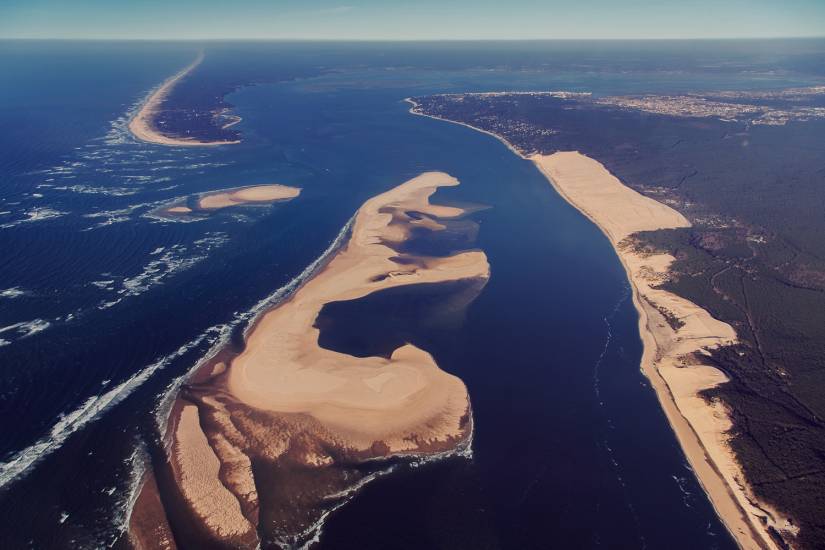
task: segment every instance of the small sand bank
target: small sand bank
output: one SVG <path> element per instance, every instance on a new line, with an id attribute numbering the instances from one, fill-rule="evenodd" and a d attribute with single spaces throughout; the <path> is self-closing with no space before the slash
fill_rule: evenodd
<path id="1" fill-rule="evenodd" d="M 145 101 L 140 109 L 130 121 L 128 127 L 131 133 L 139 140 L 151 143 L 172 146 L 211 146 L 241 143 L 237 140 L 231 141 L 203 141 L 192 138 L 165 135 L 157 127 L 154 120 L 166 98 L 178 82 L 185 77 L 203 61 L 205 55 L 201 53 L 192 63 L 162 83 Z"/>
<path id="2" fill-rule="evenodd" d="M 560 152 L 549 156 L 535 155 L 530 158 L 562 196 L 600 227 L 612 243 L 625 267 L 633 288 L 634 303 L 640 315 L 639 326 L 644 346 L 641 366 L 654 388 L 670 423 L 692 467 L 722 520 L 743 548 L 778 548 L 765 526 L 786 530 L 789 525 L 786 520 L 756 501 L 744 480 L 741 468 L 728 445 L 728 434 L 731 424 L 727 410 L 720 402 L 706 402 L 698 393 L 727 381 L 725 374 L 702 361 L 704 350 L 736 342 L 736 335 L 732 327 L 715 319 L 698 305 L 657 287 L 668 278 L 673 257 L 665 254 L 648 255 L 638 252 L 630 236 L 639 231 L 686 227 L 691 224 L 680 213 L 625 186 L 600 163 L 577 152 Z M 667 318 L 679 320 L 677 329 Z"/>
<path id="3" fill-rule="evenodd" d="M 277 184 L 268 184 L 234 188 L 206 193 L 199 196 L 185 199 L 180 199 L 171 206 L 160 207 L 156 212 L 157 215 L 170 217 L 185 216 L 191 214 L 206 213 L 229 207 L 247 204 L 268 204 L 276 202 L 286 202 L 299 196 L 301 192 L 300 188 Z"/>
<path id="4" fill-rule="evenodd" d="M 258 185 L 211 193 L 202 196 L 198 202 L 198 208 L 205 210 L 212 210 L 244 204 L 257 203 L 266 203 L 289 200 L 297 197 L 302 192 L 300 188 L 277 184 L 270 184 L 266 185 Z"/>

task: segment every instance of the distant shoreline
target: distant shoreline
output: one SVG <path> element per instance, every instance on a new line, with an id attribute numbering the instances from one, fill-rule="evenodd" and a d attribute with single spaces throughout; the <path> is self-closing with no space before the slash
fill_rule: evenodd
<path id="1" fill-rule="evenodd" d="M 158 112 L 160 106 L 181 79 L 185 77 L 203 61 L 205 55 L 201 52 L 193 62 L 177 73 L 167 79 L 153 92 L 145 99 L 140 109 L 129 122 L 128 127 L 133 136 L 142 141 L 155 144 L 170 146 L 212 146 L 234 144 L 240 143 L 241 140 L 203 141 L 192 138 L 173 137 L 165 135 L 156 127 L 154 119 Z M 239 116 L 233 124 L 241 121 Z"/>
<path id="2" fill-rule="evenodd" d="M 626 271 L 633 293 L 633 301 L 639 315 L 639 333 L 644 345 L 640 368 L 650 382 L 672 429 L 696 476 L 720 518 L 740 547 L 779 549 L 768 528 L 781 530 L 789 524 L 783 516 L 755 498 L 727 441 L 730 422 L 727 410 L 719 403 L 708 403 L 697 394 L 703 390 L 724 383 L 727 379 L 721 371 L 708 365 L 686 364 L 686 358 L 709 348 L 734 342 L 737 336 L 731 327 L 715 319 L 698 306 L 666 291 L 655 288 L 667 276 L 673 258 L 665 254 L 645 256 L 631 249 L 625 238 L 639 231 L 691 225 L 678 212 L 625 186 L 596 161 L 577 152 L 555 153 L 568 156 L 563 159 L 555 155 L 525 154 L 500 135 L 462 122 L 427 114 L 416 110 L 420 106 L 411 98 L 406 98 L 411 114 L 460 125 L 494 137 L 520 158 L 531 161 L 561 196 L 590 220 L 607 236 Z M 611 204 L 595 204 L 605 199 L 581 189 L 574 196 L 565 175 L 580 177 L 585 172 L 588 178 L 612 178 L 625 192 L 618 188 Z M 624 208 L 634 209 L 634 195 L 679 217 L 661 217 L 645 210 L 634 212 L 635 222 L 641 225 L 631 231 L 616 232 L 614 215 Z M 670 319 L 692 325 L 683 329 L 669 326 Z M 575 166 L 584 162 L 591 166 Z"/>

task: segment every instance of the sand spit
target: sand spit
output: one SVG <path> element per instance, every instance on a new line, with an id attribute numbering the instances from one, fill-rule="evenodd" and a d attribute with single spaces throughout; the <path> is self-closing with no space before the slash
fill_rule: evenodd
<path id="1" fill-rule="evenodd" d="M 132 540 L 158 529 L 141 523 L 139 518 L 156 518 L 158 501 L 168 507 L 162 513 L 181 547 L 229 546 L 294 546 L 315 537 L 326 514 L 348 500 L 357 489 L 403 458 L 441 457 L 464 452 L 473 432 L 469 396 L 462 380 L 441 370 L 429 353 L 408 343 L 383 356 L 358 357 L 320 347 L 316 320 L 324 305 L 335 301 L 355 300 L 386 289 L 408 285 L 462 281 L 480 290 L 489 278 L 489 266 L 483 251 L 465 251 L 446 257 L 426 257 L 400 252 L 401 245 L 419 231 L 441 231 L 464 210 L 429 204 L 429 198 L 439 187 L 458 185 L 458 181 L 444 173 L 426 173 L 367 201 L 354 217 L 349 240 L 328 261 L 325 266 L 284 301 L 261 315 L 247 332 L 245 344 L 240 351 L 228 348 L 200 367 L 189 382 L 183 386 L 170 414 L 164 460 L 155 460 L 156 487 L 145 483 L 145 491 L 161 494 L 161 500 L 141 493 L 129 526 Z"/>
<path id="2" fill-rule="evenodd" d="M 640 315 L 639 326 L 644 346 L 641 368 L 651 382 L 669 421 L 693 469 L 723 522 L 743 548 L 779 548 L 768 532 L 768 526 L 781 531 L 791 528 L 787 520 L 757 501 L 745 481 L 741 468 L 728 444 L 731 423 L 728 412 L 721 402 L 706 402 L 698 393 L 727 381 L 725 374 L 702 361 L 707 349 L 735 343 L 736 335 L 732 327 L 715 319 L 698 305 L 657 287 L 667 279 L 673 257 L 666 254 L 649 255 L 639 252 L 630 237 L 634 232 L 690 226 L 689 222 L 678 212 L 625 186 L 600 163 L 577 152 L 560 152 L 549 156 L 535 155 L 530 157 L 560 194 L 601 228 L 613 245 L 626 269 L 633 288 L 634 303 Z"/>
<path id="3" fill-rule="evenodd" d="M 130 131 L 137 139 L 150 143 L 171 146 L 212 146 L 241 143 L 239 141 L 202 141 L 192 138 L 187 138 L 165 135 L 156 127 L 154 119 L 163 103 L 177 83 L 185 77 L 203 61 L 204 56 L 202 52 L 192 63 L 162 83 L 144 102 L 139 110 L 130 121 L 128 126 Z"/>

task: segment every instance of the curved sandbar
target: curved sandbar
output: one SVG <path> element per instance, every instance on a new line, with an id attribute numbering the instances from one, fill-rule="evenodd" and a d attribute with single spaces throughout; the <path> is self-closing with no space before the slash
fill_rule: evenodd
<path id="1" fill-rule="evenodd" d="M 138 112 L 133 116 L 128 125 L 130 132 L 139 140 L 151 143 L 172 146 L 211 146 L 240 143 L 240 140 L 202 141 L 196 139 L 165 135 L 157 128 L 154 120 L 159 111 L 160 107 L 176 84 L 198 66 L 204 60 L 204 56 L 201 52 L 192 63 L 165 81 L 146 99 Z"/>
<path id="2" fill-rule="evenodd" d="M 741 468 L 728 443 L 731 422 L 725 406 L 719 401 L 707 402 L 699 393 L 727 381 L 722 372 L 703 361 L 706 350 L 735 343 L 737 335 L 731 326 L 716 319 L 698 305 L 658 287 L 669 277 L 669 267 L 675 258 L 667 254 L 652 254 L 639 250 L 631 235 L 637 232 L 690 226 L 688 220 L 678 212 L 625 186 L 599 162 L 577 152 L 560 152 L 552 155 L 534 155 L 530 157 L 560 194 L 595 223 L 609 238 L 625 268 L 632 286 L 634 303 L 639 313 L 639 327 L 644 346 L 641 368 L 649 379 L 691 465 L 721 519 L 743 548 L 779 548 L 766 528 L 789 529 L 790 524 L 776 512 L 755 499 L 744 479 Z"/>
<path id="3" fill-rule="evenodd" d="M 481 287 L 489 277 L 489 265 L 483 251 L 466 251 L 446 257 L 425 257 L 398 251 L 414 230 L 441 231 L 451 218 L 465 214 L 461 209 L 429 204 L 429 198 L 439 187 L 458 185 L 458 181 L 445 173 L 426 173 L 365 202 L 352 221 L 350 238 L 318 272 L 285 301 L 263 314 L 249 330 L 241 352 L 224 351 L 202 366 L 182 389 L 170 416 L 165 448 L 169 471 L 158 477 L 167 480 L 157 486 L 165 499 L 139 498 L 130 525 L 133 540 L 149 536 L 158 521 L 142 522 L 134 518 L 158 518 L 157 509 L 143 510 L 141 503 L 177 501 L 183 504 L 159 515 L 168 518 L 176 534 L 188 532 L 193 537 L 178 543 L 204 546 L 216 541 L 244 547 L 260 544 L 288 546 L 306 542 L 330 510 L 346 502 L 350 494 L 387 466 L 381 459 L 403 456 L 440 456 L 461 450 L 472 436 L 472 416 L 467 389 L 460 379 L 441 370 L 428 352 L 406 343 L 385 357 L 357 357 L 318 346 L 320 330 L 314 325 L 324 305 L 335 301 L 354 300 L 385 289 L 410 285 L 465 280 Z"/>
<path id="4" fill-rule="evenodd" d="M 412 226 L 428 226 L 426 221 L 410 219 L 399 223 L 404 210 L 441 218 L 462 214 L 462 210 L 430 205 L 427 199 L 439 186 L 458 184 L 457 180 L 442 173 L 427 173 L 364 203 L 355 219 L 350 240 L 345 249 L 335 256 L 325 269 L 301 288 L 289 302 L 265 315 L 248 338 L 246 349 L 234 361 L 228 377 L 228 387 L 231 393 L 244 403 L 269 411 L 309 413 L 349 445 L 363 451 L 379 440 L 389 453 L 420 451 L 424 440 L 436 444 L 466 436 L 462 420 L 468 413 L 469 404 L 463 382 L 440 370 L 430 355 L 410 344 L 397 349 L 390 358 L 358 358 L 320 348 L 317 343 L 319 331 L 313 324 L 323 306 L 329 302 L 358 299 L 378 290 L 404 285 L 442 282 L 488 276 L 489 270 L 485 255 L 478 251 L 464 252 L 450 257 L 421 259 L 421 265 L 399 264 L 395 259 L 398 254 L 391 246 L 405 241 Z"/>

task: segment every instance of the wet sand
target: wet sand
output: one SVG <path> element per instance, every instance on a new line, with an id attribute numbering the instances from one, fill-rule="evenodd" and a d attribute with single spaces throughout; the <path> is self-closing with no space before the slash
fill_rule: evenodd
<path id="1" fill-rule="evenodd" d="M 440 369 L 429 353 L 408 343 L 386 356 L 357 357 L 321 347 L 315 322 L 323 306 L 334 301 L 355 300 L 381 290 L 408 285 L 466 280 L 486 282 L 490 272 L 485 253 L 471 250 L 444 257 L 427 257 L 398 252 L 413 230 L 441 231 L 449 219 L 464 215 L 461 209 L 429 204 L 429 198 L 439 187 L 458 185 L 458 181 L 444 173 L 426 173 L 367 201 L 353 218 L 349 240 L 328 261 L 325 266 L 282 303 L 262 314 L 249 329 L 242 350 L 226 349 L 199 367 L 187 384 L 183 386 L 170 414 L 165 456 L 157 490 L 147 483 L 144 487 L 180 504 L 164 513 L 176 534 L 184 532 L 180 545 L 203 544 L 213 541 L 254 546 L 260 533 L 263 545 L 295 545 L 312 537 L 329 511 L 343 504 L 362 485 L 388 469 L 388 459 L 446 456 L 464 449 L 472 435 L 472 417 L 468 392 L 460 379 Z M 156 498 L 141 493 L 130 528 L 134 537 L 153 528 L 134 519 L 157 517 Z"/>
<path id="2" fill-rule="evenodd" d="M 240 143 L 240 141 L 203 141 L 192 138 L 187 138 L 165 135 L 156 126 L 154 119 L 163 103 L 177 83 L 185 77 L 203 61 L 205 55 L 201 53 L 192 63 L 162 83 L 144 102 L 140 109 L 130 121 L 128 126 L 130 131 L 137 139 L 150 143 L 171 146 L 211 146 Z"/>
<path id="3" fill-rule="evenodd" d="M 391 245 L 406 240 L 410 227 L 428 225 L 426 221 L 412 220 L 402 224 L 394 222 L 394 214 L 384 210 L 391 205 L 435 217 L 451 217 L 463 213 L 458 209 L 429 205 L 427 198 L 438 186 L 458 184 L 455 179 L 440 173 L 427 173 L 367 202 L 356 217 L 349 243 L 318 276 L 309 281 L 288 303 L 266 315 L 248 339 L 246 349 L 233 363 L 228 384 L 230 391 L 243 402 L 264 410 L 309 413 L 353 447 L 364 451 L 379 440 L 393 453 L 415 450 L 421 446 L 410 436 L 429 441 L 445 441 L 464 435 L 460 419 L 467 414 L 469 405 L 463 383 L 440 370 L 430 355 L 411 345 L 398 348 L 389 359 L 375 357 L 363 359 L 322 349 L 317 344 L 319 330 L 312 326 L 323 305 L 334 301 L 353 300 L 383 289 L 410 284 L 433 283 L 488 276 L 488 266 L 483 252 L 471 251 L 444 258 L 423 259 L 421 266 L 401 265 L 392 260 L 397 254 Z"/>
<path id="4" fill-rule="evenodd" d="M 645 253 L 636 247 L 632 237 L 634 232 L 672 228 L 687 227 L 691 224 L 678 212 L 625 186 L 598 162 L 577 152 L 559 152 L 549 156 L 535 155 L 529 157 L 564 198 L 594 222 L 610 240 L 627 271 L 633 290 L 634 303 L 639 313 L 639 328 L 644 346 L 641 368 L 651 382 L 668 419 L 692 467 L 720 517 L 742 548 L 778 548 L 765 526 L 783 530 L 791 526 L 786 520 L 756 500 L 744 479 L 741 468 L 728 444 L 731 423 L 728 412 L 720 401 L 709 402 L 699 395 L 701 391 L 717 386 L 727 380 L 722 372 L 702 361 L 707 349 L 735 343 L 736 335 L 732 327 L 716 319 L 694 303 L 657 287 L 669 277 L 669 268 L 674 259 L 671 255 Z"/>
<path id="5" fill-rule="evenodd" d="M 177 214 L 188 214 L 194 212 L 191 208 L 184 206 L 176 206 L 166 209 L 166 213 Z"/>

